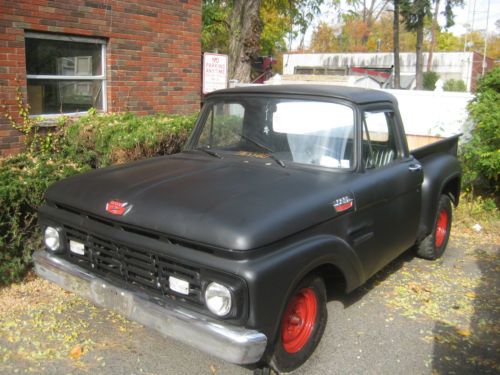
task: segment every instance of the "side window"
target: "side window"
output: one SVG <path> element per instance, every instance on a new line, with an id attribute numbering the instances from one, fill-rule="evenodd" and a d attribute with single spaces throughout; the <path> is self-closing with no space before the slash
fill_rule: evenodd
<path id="1" fill-rule="evenodd" d="M 365 111 L 363 114 L 362 135 L 363 133 L 362 144 L 362 149 L 363 161 L 365 168 L 376 168 L 384 166 L 392 162 L 397 156 L 397 151 L 395 142 L 394 125 L 394 113 L 390 111 Z"/>
<path id="2" fill-rule="evenodd" d="M 203 130 L 200 136 L 198 143 L 201 146 L 207 146 L 221 148 L 229 148 L 236 145 L 240 142 L 243 124 L 245 109 L 240 103 L 218 103 L 212 107 L 205 121 Z"/>

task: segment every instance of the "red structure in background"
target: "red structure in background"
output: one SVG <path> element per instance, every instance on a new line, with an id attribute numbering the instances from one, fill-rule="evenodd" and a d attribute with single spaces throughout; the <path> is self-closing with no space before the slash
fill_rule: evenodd
<path id="1" fill-rule="evenodd" d="M 262 56 L 264 57 L 259 57 L 255 59 L 252 63 L 252 78 L 252 83 L 257 83 L 262 84 L 273 76 L 272 70 L 272 66 L 276 64 L 277 60 L 270 56 Z"/>

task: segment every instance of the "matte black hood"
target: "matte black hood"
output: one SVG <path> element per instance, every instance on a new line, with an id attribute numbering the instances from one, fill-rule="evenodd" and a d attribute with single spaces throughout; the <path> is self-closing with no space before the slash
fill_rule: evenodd
<path id="1" fill-rule="evenodd" d="M 46 192 L 46 199 L 95 215 L 184 239 L 235 250 L 253 249 L 273 242 L 335 216 L 332 201 L 347 192 L 343 186 L 349 174 L 344 173 L 309 171 L 292 167 L 282 168 L 271 159 L 262 159 L 237 157 L 220 159 L 196 153 L 182 153 L 99 170 L 65 179 L 52 185 Z M 133 206 L 125 216 L 112 215 L 106 211 L 106 203 L 115 199 L 126 202 Z"/>

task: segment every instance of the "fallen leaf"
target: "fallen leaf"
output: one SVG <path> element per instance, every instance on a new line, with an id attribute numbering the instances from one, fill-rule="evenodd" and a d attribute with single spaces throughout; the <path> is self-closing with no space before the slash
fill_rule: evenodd
<path id="1" fill-rule="evenodd" d="M 476 293 L 472 292 L 469 292 L 465 293 L 466 296 L 472 299 L 475 299 L 476 297 Z"/>
<path id="2" fill-rule="evenodd" d="M 216 367 L 214 366 L 216 365 L 210 364 L 210 370 L 212 374 L 213 375 L 215 375 L 217 371 Z"/>
<path id="3" fill-rule="evenodd" d="M 471 335 L 471 331 L 469 329 L 465 328 L 463 329 L 455 329 L 456 333 L 457 333 L 461 336 L 466 337 L 470 337 Z"/>
<path id="4" fill-rule="evenodd" d="M 69 354 L 70 358 L 75 359 L 73 360 L 78 360 L 83 354 L 83 348 L 79 345 L 78 345 L 74 347 Z"/>

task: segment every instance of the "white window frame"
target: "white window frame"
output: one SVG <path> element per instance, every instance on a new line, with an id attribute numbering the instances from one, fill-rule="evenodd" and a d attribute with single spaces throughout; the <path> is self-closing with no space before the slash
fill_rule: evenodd
<path id="1" fill-rule="evenodd" d="M 107 84 L 106 73 L 107 69 L 106 62 L 106 40 L 98 38 L 51 34 L 32 32 L 25 32 L 25 39 L 40 39 L 73 42 L 77 42 L 97 44 L 101 44 L 101 75 L 96 76 L 92 75 L 88 76 L 76 75 L 72 76 L 66 75 L 39 75 L 27 74 L 26 79 L 54 80 L 98 80 L 102 82 L 102 110 L 98 110 L 101 112 L 107 112 Z M 87 112 L 77 112 L 57 114 L 46 114 L 34 115 L 33 117 L 53 118 L 63 116 L 80 115 Z"/>

